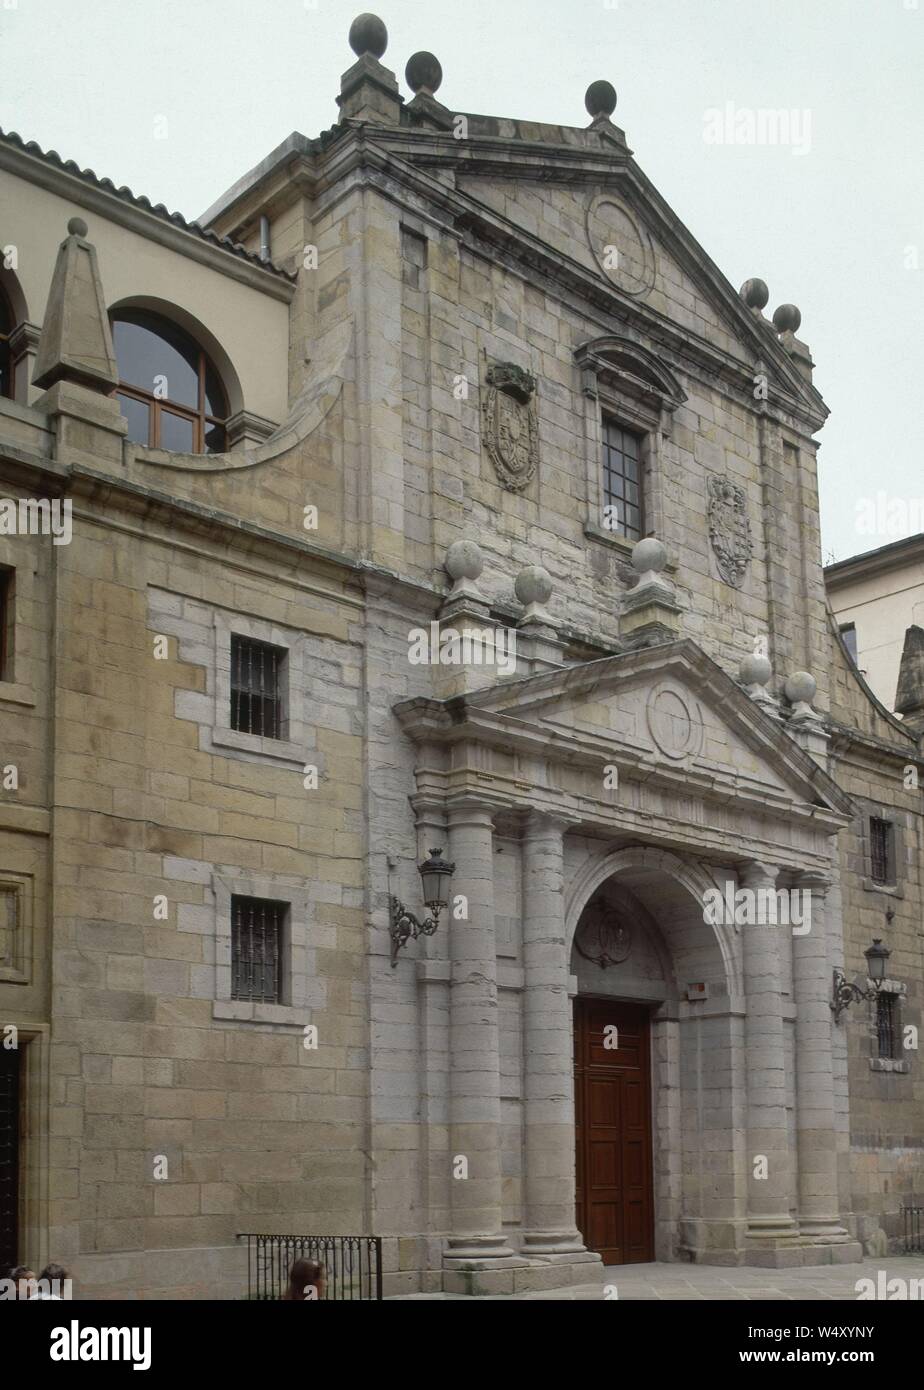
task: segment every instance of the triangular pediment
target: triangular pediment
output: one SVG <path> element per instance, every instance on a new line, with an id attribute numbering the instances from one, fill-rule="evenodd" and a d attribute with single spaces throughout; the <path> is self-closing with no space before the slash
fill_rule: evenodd
<path id="1" fill-rule="evenodd" d="M 395 708 L 411 737 L 456 742 L 470 740 L 541 756 L 565 765 L 599 765 L 612 762 L 627 779 L 685 780 L 705 798 L 742 799 L 779 815 L 799 806 L 835 826 L 852 816 L 851 800 L 807 753 L 692 641 L 684 640 L 511 681 L 447 701 L 409 701 Z"/>
<path id="2" fill-rule="evenodd" d="M 797 374 L 769 321 L 746 306 L 716 266 L 632 163 L 599 180 L 549 184 L 530 179 L 518 170 L 516 178 L 457 175 L 457 187 L 500 219 L 538 238 L 555 254 L 569 259 L 619 296 L 669 322 L 752 371 L 759 362 L 772 387 L 811 400 L 813 407 L 824 409 L 817 393 Z"/>

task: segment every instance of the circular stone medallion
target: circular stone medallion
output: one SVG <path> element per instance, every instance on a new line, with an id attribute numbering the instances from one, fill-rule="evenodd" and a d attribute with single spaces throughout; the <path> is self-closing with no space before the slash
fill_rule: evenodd
<path id="1" fill-rule="evenodd" d="M 688 699 L 671 686 L 660 685 L 651 692 L 647 705 L 646 715 L 649 731 L 656 746 L 669 758 L 678 759 L 698 753 L 702 744 L 703 726 L 699 709 L 695 702 Z"/>
<path id="2" fill-rule="evenodd" d="M 587 209 L 586 230 L 590 248 L 601 270 L 612 283 L 629 295 L 640 296 L 647 294 L 655 284 L 655 258 L 652 243 L 646 231 L 638 225 L 626 207 L 611 194 L 601 194 L 594 198 Z"/>

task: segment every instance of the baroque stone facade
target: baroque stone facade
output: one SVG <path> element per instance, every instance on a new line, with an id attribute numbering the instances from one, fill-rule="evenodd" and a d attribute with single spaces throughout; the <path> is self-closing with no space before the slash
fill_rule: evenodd
<path id="1" fill-rule="evenodd" d="M 16 1029 L 18 1258 L 65 1261 L 84 1295 L 242 1296 L 241 1231 L 382 1235 L 387 1292 L 509 1292 L 600 1282 L 603 1262 L 647 1258 L 759 1264 L 848 1261 L 900 1240 L 899 1204 L 924 1188 L 924 1081 L 915 1040 L 922 1004 L 921 741 L 859 683 L 824 600 L 814 437 L 826 418 L 793 308 L 769 322 L 760 281 L 736 293 L 641 173 L 613 116 L 608 83 L 590 87 L 586 129 L 458 113 L 437 99 L 439 65 L 419 54 L 408 66 L 411 101 L 354 25 L 357 61 L 342 77 L 339 123 L 315 140 L 295 134 L 191 225 L 10 137 L 0 138 L 1 244 L 24 249 L 2 284 L 17 323 L 14 399 L 0 400 L 3 497 L 72 504 L 69 544 L 29 526 L 0 534 L 9 643 L 0 685 L 5 776 L 0 794 L 0 889 L 6 896 L 0 1023 Z M 203 454 L 132 440 L 108 315 L 155 310 L 192 335 L 224 382 L 227 448 Z M 240 988 L 233 904 L 241 899 L 282 907 L 277 995 L 259 1000 Z M 241 728 L 233 666 L 236 642 L 278 654 L 279 725 Z M 392 951 L 392 899 L 423 917 L 418 866 L 437 845 L 456 869 L 438 925 Z M 873 996 L 833 1015 L 833 971 L 867 985 L 864 952 L 874 937 L 886 940 L 888 1011 Z M 709 901 L 784 902 L 801 904 L 792 923 L 707 912 Z M 413 633 L 459 642 L 453 662 L 409 660 Z M 638 545 L 627 522 L 633 487 L 642 495 Z"/>

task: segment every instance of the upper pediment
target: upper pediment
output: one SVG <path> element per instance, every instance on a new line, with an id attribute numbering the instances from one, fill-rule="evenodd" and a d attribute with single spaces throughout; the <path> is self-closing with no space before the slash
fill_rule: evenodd
<path id="1" fill-rule="evenodd" d="M 499 684 L 449 701 L 414 700 L 395 706 L 405 730 L 420 742 L 479 743 L 515 751 L 521 758 L 539 757 L 565 767 L 599 768 L 612 764 L 619 769 L 620 780 L 683 784 L 704 800 L 741 800 L 769 815 L 810 817 L 836 828 L 852 815 L 852 801 L 814 760 L 692 641 L 684 640 Z"/>
<path id="2" fill-rule="evenodd" d="M 771 323 L 746 305 L 711 260 L 631 162 L 588 181 L 584 176 L 572 183 L 540 181 L 527 167 L 510 176 L 468 175 L 464 167 L 457 170 L 455 187 L 506 224 L 541 242 L 559 258 L 567 258 L 638 311 L 675 325 L 693 340 L 700 341 L 753 374 L 759 362 L 771 385 L 825 414 L 820 396 L 795 368 Z"/>

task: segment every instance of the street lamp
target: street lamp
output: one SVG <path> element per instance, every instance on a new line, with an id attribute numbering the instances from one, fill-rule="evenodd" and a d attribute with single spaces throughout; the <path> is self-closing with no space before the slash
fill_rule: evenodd
<path id="1" fill-rule="evenodd" d="M 886 963 L 891 953 L 889 949 L 883 945 L 881 939 L 874 938 L 872 944 L 864 953 L 867 963 L 867 974 L 872 983 L 872 987 L 865 990 L 855 983 L 848 982 L 843 972 L 834 969 L 834 982 L 833 1001 L 830 1005 L 834 1013 L 835 1022 L 839 1021 L 841 1014 L 854 1002 L 873 999 L 878 995 L 885 977 Z"/>
<path id="2" fill-rule="evenodd" d="M 428 858 L 418 865 L 422 886 L 424 904 L 432 915 L 421 921 L 395 896 L 390 897 L 391 967 L 396 967 L 398 953 L 410 938 L 417 939 L 419 935 L 431 936 L 437 930 L 440 912 L 448 906 L 450 881 L 456 866 L 443 859 L 441 849 L 430 849 Z"/>

